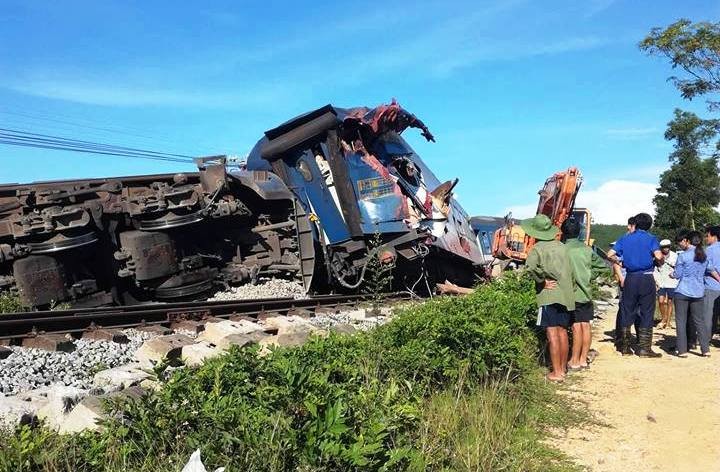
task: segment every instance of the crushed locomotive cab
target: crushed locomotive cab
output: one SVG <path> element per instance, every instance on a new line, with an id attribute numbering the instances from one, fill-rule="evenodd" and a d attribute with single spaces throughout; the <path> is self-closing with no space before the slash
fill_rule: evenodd
<path id="1" fill-rule="evenodd" d="M 246 283 L 268 275 L 300 279 L 308 291 L 324 293 L 357 289 L 362 283 L 370 256 L 395 262 L 395 284 L 400 288 L 415 286 L 424 276 L 426 288 L 444 280 L 469 285 L 483 259 L 464 211 L 451 194 L 458 180 L 441 183 L 400 135 L 407 128 L 418 128 L 426 139 L 435 141 L 425 124 L 394 102 L 379 107 L 342 109 L 329 105 L 295 118 L 265 133 L 252 151 L 244 169 L 228 171 L 222 156 L 197 159 L 198 173 L 187 173 L 0 185 L 0 291 L 16 292 L 25 306 L 38 308 L 66 301 L 79 307 L 203 298 L 217 288 Z M 380 233 L 383 245 L 374 249 L 369 242 Z"/>
<path id="2" fill-rule="evenodd" d="M 352 290 L 361 284 L 368 253 L 374 250 L 367 245 L 375 233 L 382 234 L 384 254 L 396 257 L 395 281 L 398 288 L 410 287 L 423 277 L 438 281 L 451 280 L 466 286 L 473 283 L 477 268 L 483 261 L 466 213 L 451 194 L 457 181 L 441 183 L 400 134 L 408 128 L 418 128 L 429 142 L 435 139 L 424 123 L 394 102 L 373 109 L 363 108 L 344 109 L 329 105 L 300 116 L 266 132 L 250 154 L 247 166 L 251 169 L 266 169 L 281 177 L 310 216 L 314 236 L 325 264 L 319 267 L 324 275 L 315 277 L 314 286 L 321 288 L 333 283 Z"/>

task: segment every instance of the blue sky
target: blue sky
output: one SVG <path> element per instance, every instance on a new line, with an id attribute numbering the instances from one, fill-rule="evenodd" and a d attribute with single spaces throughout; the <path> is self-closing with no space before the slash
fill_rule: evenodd
<path id="1" fill-rule="evenodd" d="M 438 143 L 427 143 L 411 129 L 405 136 L 441 178 L 461 177 L 457 196 L 470 214 L 502 214 L 510 208 L 522 217 L 535 210 L 536 192 L 548 174 L 576 164 L 586 176 L 580 202 L 592 207 L 601 222 L 622 221 L 630 212 L 648 207 L 659 172 L 666 167 L 670 145 L 663 140 L 663 130 L 675 106 L 704 112 L 703 102 L 686 103 L 666 80 L 672 71 L 663 59 L 645 57 L 636 44 L 654 26 L 666 25 L 680 17 L 718 22 L 720 3 L 708 1 L 569 1 L 417 2 L 411 7 L 408 2 L 290 2 L 48 1 L 4 0 L 0 16 L 0 127 L 184 154 L 245 154 L 265 130 L 295 115 L 330 102 L 339 106 L 376 105 L 394 98 L 428 124 Z M 94 156 L 0 145 L 0 182 L 191 170 L 190 166 L 117 157 Z"/>

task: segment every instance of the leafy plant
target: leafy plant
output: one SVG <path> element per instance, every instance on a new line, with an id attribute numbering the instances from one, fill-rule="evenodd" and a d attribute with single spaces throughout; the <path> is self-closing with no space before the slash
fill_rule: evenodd
<path id="1" fill-rule="evenodd" d="M 370 242 L 368 250 L 368 259 L 364 284 L 362 289 L 364 293 L 369 295 L 373 311 L 377 312 L 378 308 L 384 299 L 384 294 L 390 291 L 393 283 L 393 270 L 395 266 L 394 260 L 390 260 L 383 257 L 385 253 L 383 249 L 382 235 L 377 228 Z"/>
<path id="2" fill-rule="evenodd" d="M 452 454 L 449 450 L 423 447 L 422 432 L 435 413 L 432 404 L 443 405 L 442 395 L 451 390 L 455 398 L 463 398 L 495 379 L 513 384 L 535 374 L 537 366 L 534 360 L 537 342 L 529 326 L 535 310 L 533 283 L 513 274 L 482 287 L 468 297 L 443 297 L 404 309 L 386 325 L 352 336 L 329 335 L 325 338 L 313 338 L 301 347 L 277 349 L 261 357 L 257 348 L 234 348 L 200 367 L 176 371 L 158 392 L 153 392 L 138 400 L 114 401 L 108 405 L 111 414 L 102 432 L 62 437 L 41 429 L 38 438 L 44 438 L 43 454 L 33 457 L 33 470 L 177 470 L 177 461 L 201 447 L 205 464 L 249 471 L 421 470 L 426 467 L 451 467 L 455 459 L 430 454 Z M 9 470 L 21 470 L 34 443 L 28 444 L 21 429 L 6 437 L 0 436 L 0 463 Z M 521 470 L 527 462 L 514 461 L 512 454 L 503 452 L 493 464 L 506 464 L 510 470 Z M 510 426 L 508 419 L 496 418 L 489 427 L 524 428 L 522 424 Z M 533 401 L 535 394 L 520 391 L 516 404 Z M 519 451 L 523 448 L 515 443 L 487 450 Z M 524 438 L 495 430 L 500 437 Z M 512 411 L 506 413 L 520 421 L 525 417 Z"/>

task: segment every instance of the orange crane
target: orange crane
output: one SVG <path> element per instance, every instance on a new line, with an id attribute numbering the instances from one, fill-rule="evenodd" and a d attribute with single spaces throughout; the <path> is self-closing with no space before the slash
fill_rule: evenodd
<path id="1" fill-rule="evenodd" d="M 543 187 L 539 192 L 539 200 L 536 214 L 547 215 L 558 228 L 571 215 L 580 221 L 583 227 L 580 237 L 586 244 L 591 245 L 590 232 L 590 210 L 579 208 L 574 208 L 575 200 L 582 183 L 582 176 L 579 170 L 573 166 L 565 171 L 558 172 L 547 179 Z M 535 242 L 534 238 L 527 235 L 512 217 L 511 213 L 505 217 L 505 225 L 494 232 L 492 248 L 493 257 L 502 261 L 524 263 Z"/>

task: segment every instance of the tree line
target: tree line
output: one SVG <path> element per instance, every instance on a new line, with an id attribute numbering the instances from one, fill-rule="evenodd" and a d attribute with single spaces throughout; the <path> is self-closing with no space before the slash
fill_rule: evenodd
<path id="1" fill-rule="evenodd" d="M 668 123 L 664 138 L 673 143 L 673 151 L 669 154 L 670 168 L 660 175 L 657 194 L 654 198 L 656 232 L 663 237 L 674 237 L 681 228 L 699 229 L 712 224 L 720 224 L 720 214 L 717 210 L 720 199 L 720 175 L 718 171 L 718 161 L 720 157 L 720 119 L 714 117 L 720 109 L 720 23 L 702 22 L 695 23 L 687 19 L 681 19 L 664 28 L 654 28 L 639 44 L 640 49 L 650 55 L 667 58 L 680 75 L 670 76 L 668 80 L 674 84 L 683 98 L 689 101 L 701 98 L 705 98 L 709 116 L 701 117 L 690 111 L 675 109 L 673 119 Z"/>

